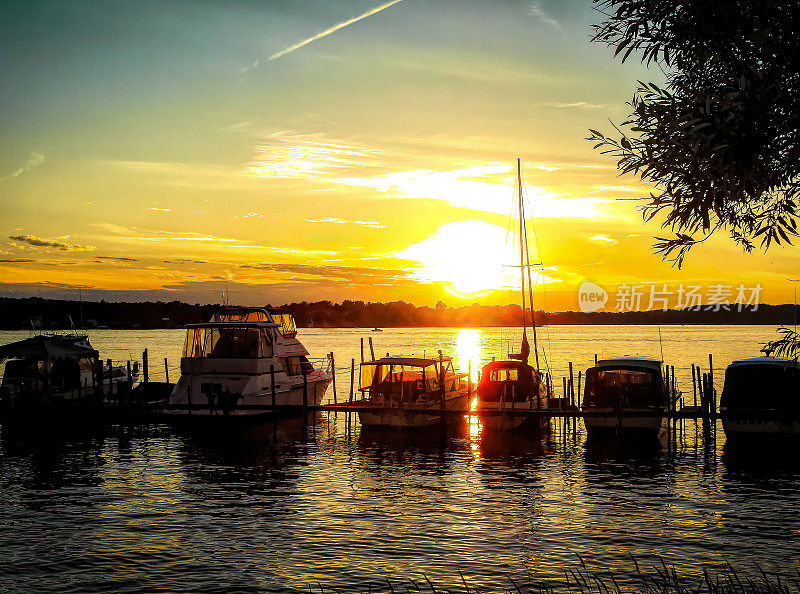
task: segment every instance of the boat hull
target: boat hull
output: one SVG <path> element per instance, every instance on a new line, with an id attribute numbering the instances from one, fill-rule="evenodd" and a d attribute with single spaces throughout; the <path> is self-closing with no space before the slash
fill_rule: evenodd
<path id="1" fill-rule="evenodd" d="M 722 419 L 723 428 L 727 436 L 750 435 L 800 435 L 800 420 L 793 415 L 779 415 L 774 411 L 770 414 L 765 414 L 765 411 L 753 411 L 752 415 L 741 415 L 731 416 L 723 414 Z"/>
<path id="2" fill-rule="evenodd" d="M 501 431 L 524 430 L 543 432 L 547 431 L 549 427 L 549 420 L 546 416 L 522 415 L 513 413 L 514 409 L 506 405 L 501 407 L 501 403 L 488 402 L 479 402 L 477 412 L 481 425 L 485 431 Z M 518 410 L 531 410 L 528 403 L 519 403 Z"/>
<path id="3" fill-rule="evenodd" d="M 662 411 L 644 408 L 623 408 L 620 415 L 612 408 L 595 408 L 583 410 L 590 415 L 582 417 L 588 433 L 620 430 L 627 432 L 647 432 L 656 434 L 660 432 L 665 422 L 665 417 Z"/>
<path id="4" fill-rule="evenodd" d="M 438 404 L 427 405 L 407 404 L 402 408 L 385 408 L 385 403 L 378 402 L 374 403 L 366 403 L 359 405 L 368 407 L 372 406 L 376 408 L 375 412 L 364 410 L 359 411 L 359 421 L 363 427 L 377 427 L 401 429 L 421 428 L 435 426 L 447 421 L 450 415 L 442 415 Z M 469 396 L 466 391 L 446 400 L 446 410 L 468 412 Z"/>
<path id="5" fill-rule="evenodd" d="M 273 415 L 291 415 L 301 413 L 305 408 L 319 406 L 332 380 L 331 376 L 321 373 L 307 382 L 305 398 L 303 385 L 296 385 L 287 390 L 275 392 L 274 408 L 271 392 L 245 393 L 239 395 L 234 404 L 230 405 L 211 402 L 206 398 L 200 397 L 198 402 L 188 398 L 176 398 L 174 393 L 169 405 L 163 412 L 167 418 L 184 417 L 261 417 Z M 181 388 L 180 383 L 176 385 L 175 392 L 179 392 Z M 269 376 L 264 380 L 269 384 Z"/>

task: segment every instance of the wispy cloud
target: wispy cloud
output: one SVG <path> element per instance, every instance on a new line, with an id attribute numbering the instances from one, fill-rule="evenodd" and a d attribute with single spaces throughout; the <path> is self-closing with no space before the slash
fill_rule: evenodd
<path id="1" fill-rule="evenodd" d="M 47 240 L 31 235 L 16 235 L 9 237 L 11 240 L 37 247 L 55 248 L 64 251 L 92 251 L 96 249 L 96 246 L 90 245 L 70 244 L 58 241 Z"/>
<path id="2" fill-rule="evenodd" d="M 532 3 L 530 8 L 531 14 L 535 16 L 539 21 L 556 29 L 561 30 L 562 28 L 562 24 L 552 17 L 543 9 L 539 3 L 536 2 Z"/>
<path id="3" fill-rule="evenodd" d="M 319 134 L 298 134 L 288 131 L 276 131 L 267 135 L 257 147 L 255 159 L 247 168 L 244 175 L 248 176 L 291 179 L 303 179 L 324 174 L 329 174 L 351 168 L 376 166 L 380 161 L 382 150 L 336 139 L 329 138 Z"/>
<path id="4" fill-rule="evenodd" d="M 371 228 L 386 228 L 386 226 L 378 222 L 372 221 L 348 220 L 337 218 L 328 218 L 324 219 L 303 219 L 303 221 L 313 223 L 323 223 L 346 224 L 353 224 Z"/>
<path id="5" fill-rule="evenodd" d="M 301 255 L 335 255 L 340 253 L 336 250 L 306 250 L 287 247 L 258 245 L 241 239 L 208 235 L 195 232 L 177 232 L 126 227 L 107 222 L 91 225 L 111 234 L 103 239 L 124 243 L 140 243 L 144 242 L 170 244 L 176 245 L 176 242 L 194 246 L 193 249 L 206 248 L 216 250 L 222 249 L 261 250 L 284 254 Z"/>
<path id="6" fill-rule="evenodd" d="M 612 244 L 617 243 L 617 240 L 607 235 L 599 234 L 600 235 L 591 236 L 589 239 L 594 242 Z"/>
<path id="7" fill-rule="evenodd" d="M 575 102 L 544 102 L 540 104 L 543 106 L 564 109 L 586 109 L 590 110 L 603 109 L 605 106 L 601 104 L 597 104 L 584 101 L 579 101 Z"/>
<path id="8" fill-rule="evenodd" d="M 123 262 L 135 262 L 138 260 L 135 258 L 126 257 L 104 256 L 96 256 L 95 258 L 99 260 L 105 260 Z"/>
<path id="9" fill-rule="evenodd" d="M 165 212 L 172 212 L 172 209 L 167 208 L 151 207 L 150 206 L 150 210 L 154 211 Z"/>
<path id="10" fill-rule="evenodd" d="M 315 41 L 325 37 L 348 26 L 382 11 L 402 1 L 403 0 L 391 0 L 356 17 L 349 19 L 331 27 L 309 38 L 299 42 L 271 55 L 266 61 L 271 61 L 286 55 Z M 261 60 L 256 60 L 251 66 L 243 69 L 243 72 L 256 68 L 265 62 Z"/>
<path id="11" fill-rule="evenodd" d="M 28 158 L 22 166 L 12 173 L 4 178 L 0 179 L 0 183 L 12 178 L 18 177 L 25 172 L 42 164 L 45 158 L 43 154 L 33 151 L 31 151 Z"/>

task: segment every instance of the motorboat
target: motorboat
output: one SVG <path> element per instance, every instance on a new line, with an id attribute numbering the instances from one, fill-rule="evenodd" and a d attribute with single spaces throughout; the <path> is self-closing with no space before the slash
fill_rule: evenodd
<path id="1" fill-rule="evenodd" d="M 459 374 L 454 371 L 452 358 L 441 355 L 437 358 L 389 356 L 362 363 L 360 369 L 360 389 L 364 397 L 350 404 L 359 411 L 359 420 L 363 427 L 421 428 L 441 424 L 447 420 L 448 414 L 440 411 L 460 411 L 467 413 L 473 390 L 468 374 Z"/>
<path id="2" fill-rule="evenodd" d="M 531 266 L 527 236 L 527 227 L 524 206 L 521 161 L 517 159 L 517 187 L 519 226 L 519 248 L 521 283 L 522 338 L 520 352 L 513 354 L 509 353 L 507 359 L 491 362 L 482 369 L 478 388 L 476 410 L 483 429 L 493 431 L 497 430 L 504 431 L 524 427 L 541 431 L 547 430 L 549 423 L 548 416 L 515 413 L 514 410 L 543 410 L 549 408 L 551 395 L 540 369 L 535 314 L 533 306 L 533 287 L 531 279 Z M 535 366 L 528 363 L 531 351 L 527 336 L 527 311 L 531 316 L 531 330 L 534 346 Z"/>
<path id="3" fill-rule="evenodd" d="M 515 414 L 514 410 L 544 410 L 549 408 L 548 392 L 541 373 L 524 361 L 511 359 L 489 363 L 483 368 L 477 390 L 478 396 L 478 414 L 484 428 L 492 430 L 505 430 L 516 429 L 524 425 L 537 426 L 541 429 L 546 429 L 547 417 Z"/>
<path id="4" fill-rule="evenodd" d="M 127 392 L 138 377 L 138 367 L 129 374 L 127 366 L 116 365 L 104 366 L 100 359 L 98 351 L 93 348 L 86 335 L 72 334 L 43 334 L 0 346 L 0 363 L 4 363 L 0 392 L 0 410 L 5 414 L 36 414 L 48 411 L 78 410 L 90 405 L 101 406 L 105 394 L 122 394 Z"/>
<path id="5" fill-rule="evenodd" d="M 238 417 L 268 415 L 275 413 L 296 413 L 307 407 L 320 405 L 333 376 L 328 371 L 315 368 L 308 359 L 309 353 L 297 338 L 297 327 L 290 314 L 273 314 L 262 308 L 232 307 L 226 306 L 215 313 L 209 322 L 187 325 L 185 341 L 181 361 L 181 375 L 170 396 L 166 412 L 174 416 L 225 416 Z"/>
<path id="6" fill-rule="evenodd" d="M 658 433 L 663 425 L 668 404 L 668 392 L 663 378 L 661 361 L 642 357 L 625 356 L 621 357 L 599 360 L 594 367 L 587 369 L 582 406 L 585 426 L 590 433 L 600 430 L 616 430 Z"/>
<path id="7" fill-rule="evenodd" d="M 719 410 L 725 432 L 729 437 L 744 434 L 800 435 L 800 365 L 797 360 L 793 360 L 769 356 L 734 361 L 726 369 Z"/>

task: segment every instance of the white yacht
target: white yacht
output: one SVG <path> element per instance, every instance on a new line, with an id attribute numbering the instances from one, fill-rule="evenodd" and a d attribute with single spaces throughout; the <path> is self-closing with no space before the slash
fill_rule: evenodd
<path id="1" fill-rule="evenodd" d="M 298 412 L 303 406 L 319 406 L 333 376 L 326 371 L 314 368 L 307 358 L 308 352 L 296 337 L 297 331 L 293 318 L 287 314 L 270 314 L 263 308 L 223 307 L 208 323 L 188 324 L 181 362 L 181 375 L 171 395 L 166 412 L 171 415 L 190 416 L 244 416 L 267 415 L 276 412 Z"/>
<path id="2" fill-rule="evenodd" d="M 668 396 L 662 373 L 662 361 L 639 357 L 625 356 L 598 361 L 595 367 L 589 368 L 586 372 L 586 380 L 582 405 L 585 427 L 591 432 L 598 430 L 623 430 L 659 432 L 663 423 L 668 403 Z"/>

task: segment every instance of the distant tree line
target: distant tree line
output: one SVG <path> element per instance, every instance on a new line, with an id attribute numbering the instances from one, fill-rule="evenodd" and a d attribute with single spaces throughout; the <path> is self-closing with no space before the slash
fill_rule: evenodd
<path id="1" fill-rule="evenodd" d="M 37 330 L 83 328 L 115 328 L 126 329 L 179 328 L 186 324 L 207 321 L 220 306 L 182 303 L 178 301 L 166 302 L 84 302 L 35 298 L 26 299 L 0 298 L 0 328 Z M 521 309 L 518 305 L 492 306 L 475 304 L 454 308 L 447 307 L 440 302 L 436 307 L 416 306 L 405 302 L 375 303 L 345 300 L 341 304 L 328 301 L 294 303 L 278 306 L 264 305 L 270 311 L 292 314 L 299 327 L 460 327 L 517 326 L 521 325 Z M 795 324 L 800 307 L 789 305 L 760 305 L 756 311 L 745 310 L 739 313 L 734 306 L 730 311 L 688 311 L 684 310 L 581 313 L 572 311 L 550 313 L 536 312 L 536 325 L 707 324 Z M 527 323 L 532 321 L 528 311 Z"/>

